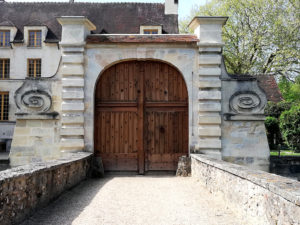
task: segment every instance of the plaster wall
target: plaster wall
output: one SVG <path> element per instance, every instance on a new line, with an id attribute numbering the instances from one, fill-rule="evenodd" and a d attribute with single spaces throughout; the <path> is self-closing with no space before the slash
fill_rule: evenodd
<path id="1" fill-rule="evenodd" d="M 38 48 L 28 47 L 28 42 L 26 33 L 28 33 L 28 30 L 36 30 L 38 27 L 25 27 L 25 38 L 24 43 L 13 44 L 9 47 L 0 48 L 0 58 L 10 59 L 10 70 L 9 79 L 0 79 L 0 92 L 9 92 L 9 121 L 16 121 L 15 113 L 17 109 L 16 105 L 14 102 L 14 97 L 15 91 L 23 84 L 23 80 L 27 78 L 27 59 L 34 58 L 41 58 L 42 64 L 41 68 L 42 72 L 41 77 L 51 77 L 55 75 L 58 69 L 60 61 L 61 55 L 61 51 L 57 43 L 46 43 L 42 41 L 42 46 Z M 42 31 L 42 37 L 44 41 L 46 32 L 47 31 L 45 27 L 39 27 Z M 14 36 L 16 32 L 11 32 L 11 41 L 13 41 Z"/>
<path id="2" fill-rule="evenodd" d="M 88 45 L 86 50 L 85 61 L 85 82 L 84 93 L 85 97 L 84 101 L 85 107 L 84 121 L 85 137 L 85 149 L 92 152 L 93 151 L 94 133 L 94 97 L 96 84 L 103 71 L 112 65 L 122 61 L 133 60 L 156 60 L 164 62 L 173 66 L 179 70 L 185 81 L 187 86 L 189 99 L 189 140 L 190 144 L 198 141 L 197 134 L 197 128 L 198 105 L 196 104 L 198 100 L 198 88 L 197 77 L 195 73 L 198 67 L 197 62 L 199 54 L 196 47 L 189 45 L 182 45 L 171 44 L 173 45 L 161 44 L 156 45 L 150 44 L 117 44 L 107 45 Z"/>
<path id="3" fill-rule="evenodd" d="M 41 58 L 42 68 L 41 66 L 42 72 L 41 77 L 51 77 L 56 73 L 61 56 L 61 52 L 57 44 L 51 44 L 42 42 L 42 48 L 32 48 L 28 47 L 25 43 L 23 44 L 15 44 L 10 48 L 0 48 L 0 58 L 10 58 L 10 79 L 14 80 L 17 79 L 25 79 L 27 76 L 27 59 L 34 58 Z M 4 81 L 0 80 L 0 83 Z"/>

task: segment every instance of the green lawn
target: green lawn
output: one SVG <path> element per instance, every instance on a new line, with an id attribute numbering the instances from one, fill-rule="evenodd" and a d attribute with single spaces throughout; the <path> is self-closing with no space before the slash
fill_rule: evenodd
<path id="1" fill-rule="evenodd" d="M 281 156 L 300 156 L 300 153 L 296 153 L 290 150 L 281 150 L 280 153 Z M 271 150 L 270 153 L 271 156 L 278 156 L 278 151 L 276 150 Z"/>

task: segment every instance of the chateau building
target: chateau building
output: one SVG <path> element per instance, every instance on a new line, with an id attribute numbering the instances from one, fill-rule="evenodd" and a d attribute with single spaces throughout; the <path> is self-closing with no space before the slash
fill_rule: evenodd
<path id="1" fill-rule="evenodd" d="M 255 77 L 230 75 L 226 71 L 222 57 L 222 27 L 227 22 L 227 17 L 194 17 L 189 26 L 194 31 L 194 35 L 178 34 L 178 0 L 166 0 L 164 4 L 144 3 L 63 3 L 14 3 L 0 2 L 0 133 L 1 151 L 10 151 L 9 158 L 12 166 L 56 159 L 70 152 L 85 151 L 94 152 L 94 156 L 102 160 L 105 171 L 136 171 L 142 174 L 154 170 L 176 170 L 179 157 L 194 154 L 205 154 L 228 161 L 266 170 L 268 166 L 269 149 L 264 124 L 264 110 L 267 100 L 265 93 L 259 86 Z"/>

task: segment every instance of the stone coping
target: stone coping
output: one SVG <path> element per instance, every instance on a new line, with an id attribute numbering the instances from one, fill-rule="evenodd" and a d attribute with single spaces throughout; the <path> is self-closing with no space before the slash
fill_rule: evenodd
<path id="1" fill-rule="evenodd" d="M 211 158 L 211 157 L 204 155 L 195 154 L 191 154 L 191 157 L 208 165 L 229 173 L 249 181 L 266 189 L 275 194 L 280 196 L 288 201 L 300 206 L 300 182 L 287 178 L 273 174 L 268 173 L 263 171 L 256 170 L 243 166 L 238 165 L 223 161 Z"/>
<path id="2" fill-rule="evenodd" d="M 6 170 L 0 172 L 0 181 L 5 181 L 3 180 L 29 175 L 42 170 L 51 170 L 59 167 L 62 165 L 66 165 L 71 164 L 77 161 L 79 161 L 83 159 L 91 157 L 94 153 L 84 152 L 78 152 L 76 153 L 68 153 L 64 155 L 61 159 L 53 160 L 46 162 L 41 162 L 31 163 L 27 165 L 15 167 L 10 169 Z"/>
<path id="3" fill-rule="evenodd" d="M 88 35 L 87 39 L 86 40 L 87 44 L 91 44 L 110 43 L 174 43 L 176 44 L 195 43 L 199 42 L 199 39 L 194 35 L 167 34 L 155 35 L 134 34 L 122 35 L 114 34 L 116 35 L 102 35 L 96 34 L 98 35 Z"/>

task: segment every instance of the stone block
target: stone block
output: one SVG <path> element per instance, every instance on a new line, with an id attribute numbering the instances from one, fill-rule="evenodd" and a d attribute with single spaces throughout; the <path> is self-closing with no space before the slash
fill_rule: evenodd
<path id="1" fill-rule="evenodd" d="M 221 74 L 221 68 L 219 67 L 200 67 L 199 71 L 197 72 L 199 72 L 199 76 L 220 76 Z"/>
<path id="2" fill-rule="evenodd" d="M 27 146 L 28 144 L 28 137 L 26 136 L 14 136 L 12 143 L 12 147 L 16 147 L 21 146 L 21 147 L 23 146 Z"/>
<path id="3" fill-rule="evenodd" d="M 221 140 L 217 138 L 204 138 L 200 139 L 198 143 L 196 145 L 196 149 L 221 149 Z"/>
<path id="4" fill-rule="evenodd" d="M 65 136 L 69 136 L 84 135 L 84 128 L 74 127 L 70 128 L 61 128 L 60 135 Z"/>
<path id="5" fill-rule="evenodd" d="M 71 149 L 77 150 L 77 149 L 79 150 L 84 148 L 84 140 L 82 139 L 74 139 L 62 138 L 60 144 L 61 149 L 69 149 L 73 150 Z"/>
<path id="6" fill-rule="evenodd" d="M 16 126 L 14 130 L 14 136 L 18 136 L 29 135 L 31 130 L 31 128 L 25 127 L 20 127 Z"/>
<path id="7" fill-rule="evenodd" d="M 84 111 L 84 103 L 81 103 L 76 102 L 72 103 L 62 103 L 62 111 Z"/>
<path id="8" fill-rule="evenodd" d="M 53 129 L 49 128 L 32 128 L 30 134 L 30 135 L 35 136 L 41 136 L 50 135 L 48 134 L 52 133 Z"/>
<path id="9" fill-rule="evenodd" d="M 25 127 L 26 125 L 26 121 L 28 120 L 22 120 L 18 119 L 16 122 L 16 127 Z"/>
<path id="10" fill-rule="evenodd" d="M 81 54 L 72 54 L 68 55 L 63 55 L 62 57 L 62 61 L 63 63 L 74 64 L 82 64 L 84 61 L 84 56 Z"/>
<path id="11" fill-rule="evenodd" d="M 27 120 L 27 127 L 41 127 L 41 121 L 39 120 Z"/>
<path id="12" fill-rule="evenodd" d="M 199 115 L 198 119 L 198 123 L 201 124 L 221 124 L 221 116 L 215 116 L 203 115 Z"/>
<path id="13" fill-rule="evenodd" d="M 62 124 L 80 124 L 84 123 L 84 118 L 83 114 L 63 114 L 62 117 L 61 122 L 62 120 Z"/>
<path id="14" fill-rule="evenodd" d="M 221 110 L 221 103 L 219 102 L 207 102 L 203 103 L 199 103 L 199 111 L 202 112 L 220 112 Z"/>
<path id="15" fill-rule="evenodd" d="M 48 128 L 56 126 L 55 125 L 55 121 L 47 120 L 42 122 L 42 127 Z"/>
<path id="16" fill-rule="evenodd" d="M 84 69 L 82 65 L 70 64 L 71 65 L 67 64 L 68 65 L 63 65 L 62 70 L 63 77 L 64 76 L 83 76 L 84 74 Z"/>
<path id="17" fill-rule="evenodd" d="M 200 126 L 198 129 L 198 135 L 202 137 L 205 136 L 209 136 L 220 137 L 221 135 L 221 128 L 218 126 Z"/>
<path id="18" fill-rule="evenodd" d="M 198 96 L 199 99 L 202 100 L 221 100 L 221 91 L 213 91 L 209 90 L 211 91 L 199 91 Z"/>
<path id="19" fill-rule="evenodd" d="M 200 80 L 199 83 L 199 88 L 220 88 L 221 86 L 221 80 Z"/>
<path id="20" fill-rule="evenodd" d="M 63 78 L 62 81 L 62 86 L 65 87 L 84 87 L 84 79 L 82 78 Z"/>
<path id="21" fill-rule="evenodd" d="M 221 63 L 221 55 L 217 54 L 201 54 L 203 55 L 199 55 L 199 64 L 202 65 L 220 65 Z"/>
<path id="22" fill-rule="evenodd" d="M 65 99 L 84 99 L 84 94 L 83 90 L 78 90 L 80 91 L 63 91 L 62 94 L 62 98 Z"/>

